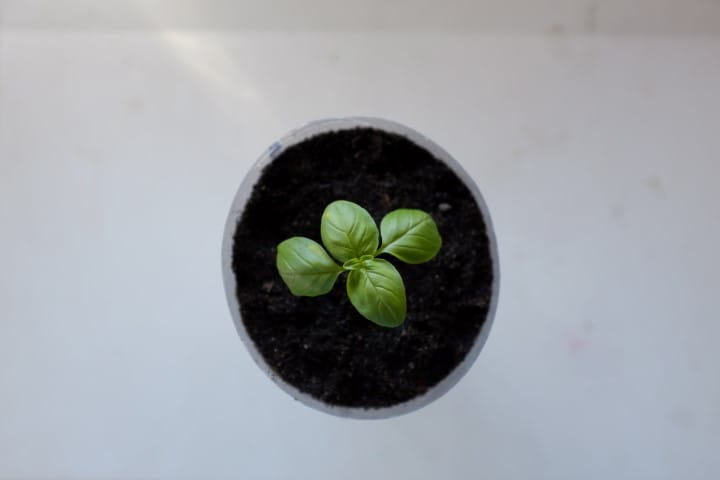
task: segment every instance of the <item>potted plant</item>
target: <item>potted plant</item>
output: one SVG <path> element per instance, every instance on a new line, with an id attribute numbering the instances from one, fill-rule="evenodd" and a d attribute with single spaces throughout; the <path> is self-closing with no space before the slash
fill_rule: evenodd
<path id="1" fill-rule="evenodd" d="M 393 122 L 372 117 L 317 121 L 288 134 L 265 151 L 240 186 L 227 219 L 222 254 L 226 294 L 237 331 L 258 365 L 284 390 L 307 405 L 335 415 L 357 418 L 385 418 L 416 410 L 444 394 L 468 371 L 488 336 L 498 299 L 499 274 L 497 248 L 488 210 L 476 185 L 449 154 L 419 133 Z M 307 272 L 319 275 L 305 278 Z"/>

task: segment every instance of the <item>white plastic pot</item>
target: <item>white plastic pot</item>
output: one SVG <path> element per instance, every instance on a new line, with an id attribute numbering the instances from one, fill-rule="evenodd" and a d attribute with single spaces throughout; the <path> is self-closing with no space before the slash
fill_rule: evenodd
<path id="1" fill-rule="evenodd" d="M 347 118 L 322 120 L 310 123 L 290 132 L 274 143 L 260 156 L 239 187 L 227 218 L 222 247 L 222 267 L 227 300 L 238 333 L 257 365 L 283 390 L 297 400 L 318 410 L 341 417 L 368 419 L 388 418 L 408 413 L 421 408 L 434 401 L 450 390 L 470 368 L 482 349 L 491 328 L 498 301 L 500 280 L 497 244 L 489 211 L 479 190 L 471 178 L 449 154 L 436 144 L 416 131 L 397 123 L 379 118 L 351 117 Z M 258 181 L 264 168 L 285 149 L 316 135 L 328 132 L 350 129 L 359 127 L 369 127 L 401 135 L 427 150 L 449 167 L 471 191 L 485 223 L 493 269 L 492 293 L 486 318 L 472 347 L 462 362 L 447 376 L 427 392 L 406 402 L 382 408 L 344 407 L 322 402 L 290 385 L 277 375 L 267 364 L 247 332 L 241 317 L 240 307 L 236 294 L 236 281 L 232 266 L 233 240 L 236 228 L 255 185 Z"/>

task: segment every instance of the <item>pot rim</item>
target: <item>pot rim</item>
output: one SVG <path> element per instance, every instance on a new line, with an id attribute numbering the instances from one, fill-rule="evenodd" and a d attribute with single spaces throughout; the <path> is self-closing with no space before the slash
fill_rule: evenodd
<path id="1" fill-rule="evenodd" d="M 449 391 L 469 370 L 485 344 L 490 331 L 498 304 L 500 279 L 497 241 L 488 208 L 476 184 L 456 160 L 442 148 L 420 133 L 399 123 L 381 118 L 352 116 L 348 117 L 317 120 L 290 131 L 272 144 L 256 161 L 239 186 L 227 217 L 222 243 L 222 267 L 226 297 L 237 332 L 257 366 L 284 391 L 295 399 L 317 410 L 340 417 L 360 419 L 382 419 L 406 414 L 428 405 Z M 442 380 L 423 394 L 407 401 L 392 406 L 377 408 L 339 406 L 323 402 L 289 384 L 270 368 L 250 337 L 241 318 L 239 302 L 236 295 L 236 281 L 232 266 L 233 248 L 235 231 L 256 183 L 260 179 L 263 169 L 285 149 L 321 133 L 350 129 L 360 127 L 369 127 L 401 135 L 427 150 L 451 169 L 470 190 L 483 217 L 485 224 L 492 264 L 493 278 L 490 303 L 486 317 L 472 347 L 461 362 Z"/>

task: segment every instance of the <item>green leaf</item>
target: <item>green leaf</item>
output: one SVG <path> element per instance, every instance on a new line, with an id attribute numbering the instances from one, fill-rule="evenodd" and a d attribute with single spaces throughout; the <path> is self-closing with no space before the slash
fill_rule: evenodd
<path id="1" fill-rule="evenodd" d="M 388 253 L 409 264 L 417 264 L 429 261 L 437 254 L 442 244 L 442 240 L 434 220 L 425 211 L 414 209 L 398 209 L 389 213 L 382 219 L 380 229 L 383 242 L 378 254 L 383 253 Z"/>
<path id="2" fill-rule="evenodd" d="M 277 248 L 276 265 L 281 277 L 294 296 L 316 296 L 328 293 L 332 288 L 342 268 L 336 264 L 319 243 L 304 237 L 293 237 L 280 243 Z"/>
<path id="3" fill-rule="evenodd" d="M 343 262 L 366 255 L 373 255 L 377 249 L 379 243 L 377 226 L 368 212 L 357 204 L 343 200 L 333 202 L 327 206 L 322 216 L 321 225 L 321 235 L 323 243 L 332 256 L 339 261 Z"/>
<path id="4" fill-rule="evenodd" d="M 381 326 L 390 327 L 396 327 L 403 323 L 406 313 L 406 299 L 405 288 L 401 276 L 392 264 L 385 260 L 376 258 L 363 261 L 363 267 L 349 272 L 346 284 L 348 296 L 352 304 L 364 317 Z"/>

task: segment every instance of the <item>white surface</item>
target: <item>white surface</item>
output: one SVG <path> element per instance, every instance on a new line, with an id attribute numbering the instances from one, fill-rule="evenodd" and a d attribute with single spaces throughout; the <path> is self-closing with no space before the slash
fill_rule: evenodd
<path id="1" fill-rule="evenodd" d="M 51 29 L 16 24 L 0 30 L 0 478 L 285 478 L 702 479 L 720 478 L 720 317 L 718 308 L 720 219 L 720 39 L 716 36 L 573 36 L 554 28 L 553 34 L 301 32 Z M 253 160 L 278 136 L 307 120 L 342 115 L 378 115 L 408 124 L 447 148 L 475 178 L 494 215 L 501 255 L 502 295 L 493 331 L 475 367 L 452 392 L 420 412 L 389 421 L 363 422 L 336 419 L 293 402 L 257 369 L 237 337 L 224 300 L 219 257 L 223 223 L 235 190 Z"/>

